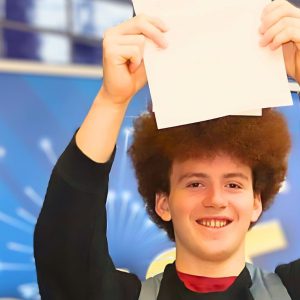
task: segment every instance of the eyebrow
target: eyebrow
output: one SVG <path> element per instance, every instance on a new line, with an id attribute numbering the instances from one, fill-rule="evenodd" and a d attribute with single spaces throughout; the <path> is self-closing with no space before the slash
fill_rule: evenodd
<path id="1" fill-rule="evenodd" d="M 188 172 L 190 173 L 185 173 L 183 174 L 179 177 L 177 182 L 179 183 L 185 179 L 194 178 L 204 178 L 206 179 L 210 177 L 205 173 L 200 173 L 192 172 Z"/>
<path id="2" fill-rule="evenodd" d="M 177 182 L 179 183 L 185 179 L 194 178 L 202 178 L 207 179 L 211 177 L 208 174 L 204 173 L 193 172 L 189 172 L 189 173 L 182 174 L 179 178 Z M 234 178 L 238 177 L 243 179 L 249 181 L 249 177 L 242 173 L 238 172 L 233 172 L 235 173 L 227 173 L 223 175 L 223 178 L 226 179 Z"/>
<path id="3" fill-rule="evenodd" d="M 235 177 L 239 177 L 248 181 L 249 181 L 249 177 L 242 173 L 238 172 L 234 173 L 230 173 L 224 174 L 223 178 L 224 177 L 226 179 Z"/>

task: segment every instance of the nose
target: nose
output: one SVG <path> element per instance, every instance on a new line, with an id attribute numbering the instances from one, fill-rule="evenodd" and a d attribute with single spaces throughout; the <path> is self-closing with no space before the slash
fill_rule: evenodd
<path id="1" fill-rule="evenodd" d="M 221 189 L 220 189 L 216 187 L 211 187 L 210 191 L 209 192 L 205 198 L 203 200 L 203 205 L 206 207 L 222 208 L 226 208 L 228 204 L 227 197 L 222 193 Z"/>

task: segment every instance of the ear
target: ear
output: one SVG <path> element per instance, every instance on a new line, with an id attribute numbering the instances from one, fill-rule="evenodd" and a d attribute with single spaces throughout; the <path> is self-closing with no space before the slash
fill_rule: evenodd
<path id="1" fill-rule="evenodd" d="M 256 193 L 258 194 L 254 194 L 253 210 L 251 220 L 252 222 L 256 222 L 260 216 L 262 212 L 262 204 L 261 197 L 260 193 Z"/>
<path id="2" fill-rule="evenodd" d="M 167 221 L 166 222 L 171 220 L 171 215 L 169 207 L 169 200 L 168 196 L 164 193 L 156 193 L 155 206 L 155 210 L 157 214 L 158 214 L 163 221 Z"/>

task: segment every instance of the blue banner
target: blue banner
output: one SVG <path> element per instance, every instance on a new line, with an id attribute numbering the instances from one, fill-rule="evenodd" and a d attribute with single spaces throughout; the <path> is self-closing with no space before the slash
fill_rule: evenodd
<path id="1" fill-rule="evenodd" d="M 57 159 L 83 120 L 101 84 L 101 80 L 76 77 L 50 76 L 39 76 L 27 74 L 2 74 L 0 76 L 1 103 L 0 116 L 0 297 L 14 297 L 18 299 L 39 299 L 33 255 L 33 234 L 34 226 L 42 204 L 51 171 Z M 126 152 L 131 140 L 133 118 L 146 109 L 150 98 L 148 89 L 144 88 L 133 100 L 127 112 L 118 142 L 117 155 L 110 178 L 110 186 L 107 206 L 108 214 L 108 236 L 110 251 L 116 266 L 135 273 L 142 279 L 148 274 L 162 267 L 161 263 L 172 259 L 174 244 L 169 241 L 165 233 L 159 230 L 148 218 L 141 198 L 137 191 L 136 183 L 129 159 Z M 248 255 L 254 262 L 271 271 L 277 264 L 290 261 L 299 257 L 300 249 L 300 234 L 296 227 L 300 210 L 300 187 L 298 183 L 300 175 L 300 108 L 298 95 L 293 93 L 294 106 L 279 108 L 287 117 L 293 141 L 289 172 L 285 184 L 271 209 L 265 213 L 260 222 L 263 226 L 254 231 L 251 238 L 258 241 L 262 233 L 270 235 L 271 240 L 266 239 L 265 244 L 259 243 L 262 248 L 249 246 Z M 157 260 L 159 254 L 161 259 Z"/>

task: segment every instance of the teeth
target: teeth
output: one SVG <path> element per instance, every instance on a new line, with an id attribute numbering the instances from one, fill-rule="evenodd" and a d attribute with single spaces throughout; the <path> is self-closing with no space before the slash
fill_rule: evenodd
<path id="1" fill-rule="evenodd" d="M 221 220 L 201 220 L 199 223 L 202 225 L 207 227 L 218 228 L 226 226 L 228 222 L 224 220 L 225 221 Z"/>

